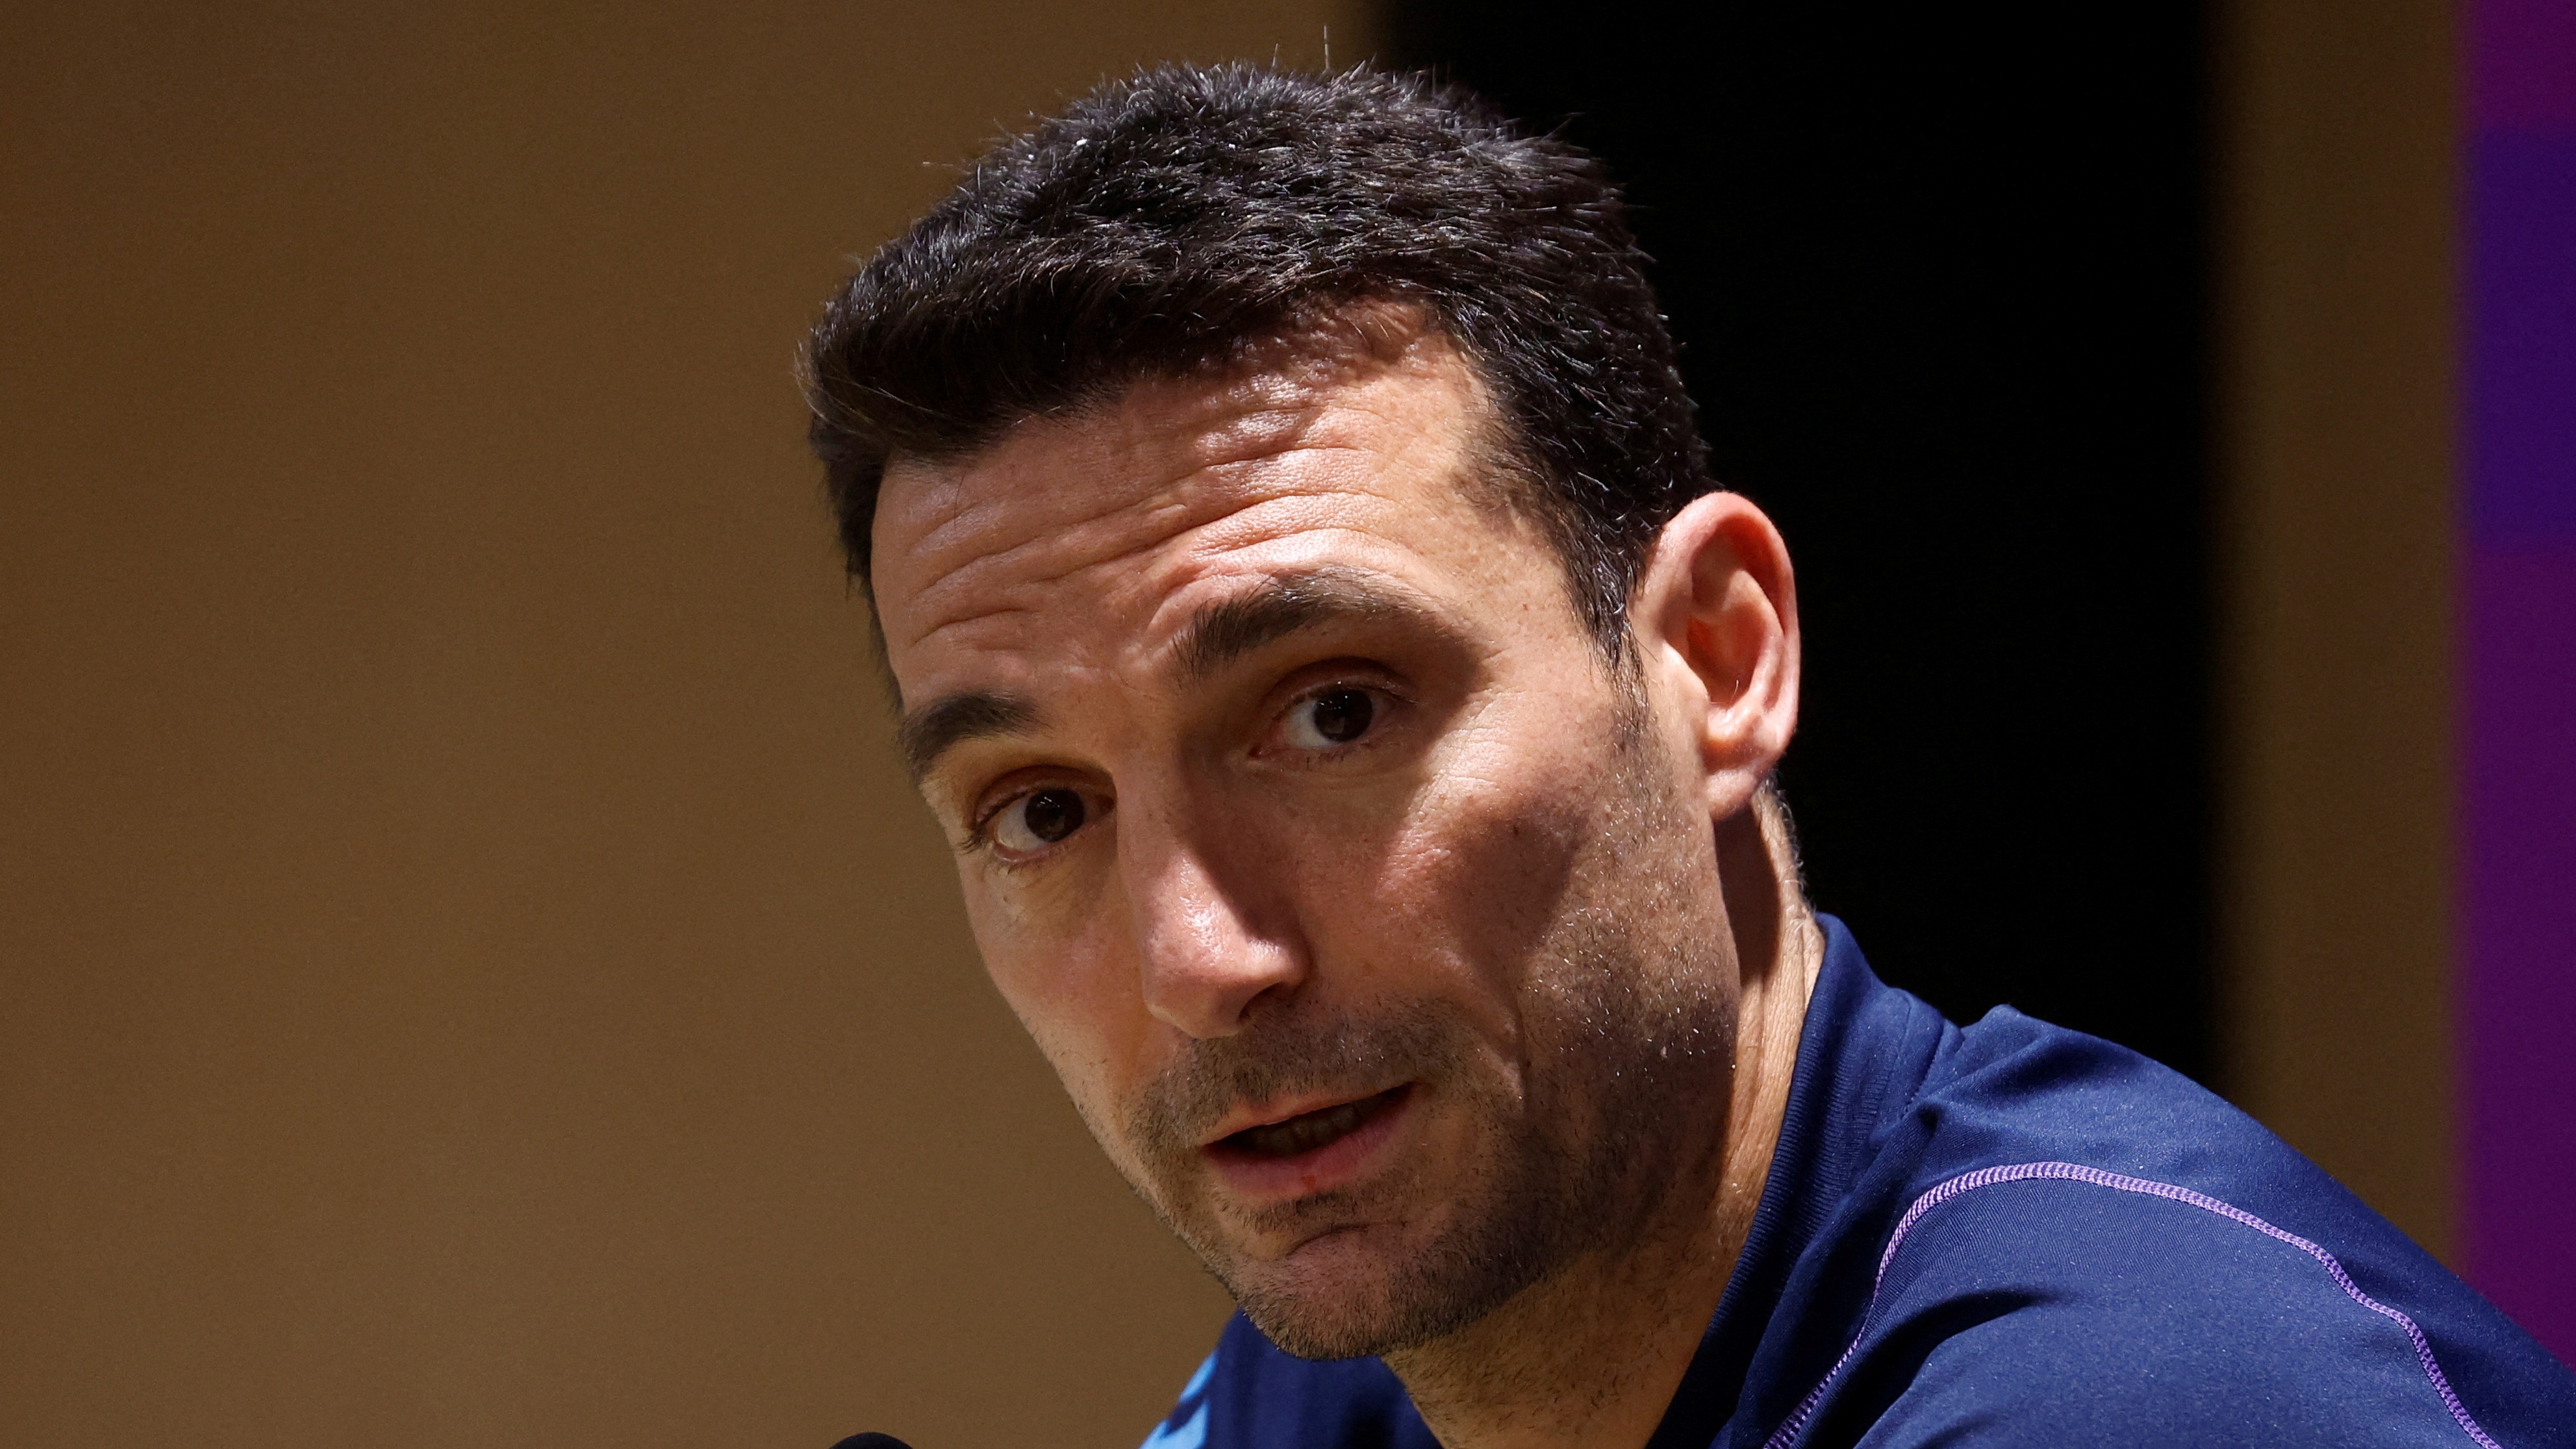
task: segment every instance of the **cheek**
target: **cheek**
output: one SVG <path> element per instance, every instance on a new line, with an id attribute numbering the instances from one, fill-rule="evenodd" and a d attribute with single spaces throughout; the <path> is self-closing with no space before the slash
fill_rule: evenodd
<path id="1" fill-rule="evenodd" d="M 1098 920 L 1070 930 L 1050 912 L 1033 912 L 1016 892 L 983 890 L 970 878 L 965 891 L 970 924 L 990 980 L 1062 1080 L 1069 1095 L 1107 1147 L 1112 1144 L 1104 1128 L 1113 1125 L 1140 1076 L 1153 1025 L 1142 1004 L 1131 957 Z"/>
<path id="2" fill-rule="evenodd" d="M 1014 873 L 972 858 L 960 860 L 961 892 L 973 938 L 993 983 L 1033 1035 L 1054 1056 L 1052 1041 L 1069 1036 L 1077 1039 L 1097 1033 L 1078 1025 L 1100 1014 L 1118 956 L 1104 934 L 1109 893 L 1085 860 L 1064 861 L 1062 869 Z"/>
<path id="3" fill-rule="evenodd" d="M 1423 832 L 1440 840 L 1439 850 L 1425 854 L 1438 868 L 1425 873 L 1426 906 L 1451 924 L 1460 948 L 1484 978 L 1499 989 L 1518 991 L 1534 954 L 1566 911 L 1593 820 L 1587 779 L 1552 782 L 1544 777 L 1513 782 L 1481 780 L 1473 791 L 1462 791 L 1440 805 L 1437 818 L 1424 823 Z"/>
<path id="4" fill-rule="evenodd" d="M 1379 978 L 1370 987 L 1457 996 L 1504 1033 L 1518 1013 L 1514 999 L 1528 962 L 1564 908 L 1584 850 L 1598 833 L 1602 767 L 1542 730 L 1503 727 L 1461 732 L 1399 806 L 1352 835 L 1370 844 L 1329 853 L 1312 841 L 1299 854 L 1335 862 L 1330 868 L 1307 871 L 1309 919 L 1317 924 L 1319 955 Z"/>

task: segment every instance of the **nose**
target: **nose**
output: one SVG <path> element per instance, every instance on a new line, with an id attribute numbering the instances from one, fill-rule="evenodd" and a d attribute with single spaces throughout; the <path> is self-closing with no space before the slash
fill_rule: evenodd
<path id="1" fill-rule="evenodd" d="M 1196 1038 L 1222 1037 L 1240 1031 L 1258 1003 L 1292 995 L 1309 975 L 1308 959 L 1281 886 L 1288 861 L 1266 857 L 1258 844 L 1224 825 L 1198 830 L 1167 812 L 1157 820 L 1123 802 L 1119 844 L 1145 1005 L 1154 1017 Z"/>

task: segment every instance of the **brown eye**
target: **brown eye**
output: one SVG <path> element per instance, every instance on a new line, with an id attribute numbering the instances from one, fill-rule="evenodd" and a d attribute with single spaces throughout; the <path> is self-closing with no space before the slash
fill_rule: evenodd
<path id="1" fill-rule="evenodd" d="M 1377 704 L 1370 691 L 1353 688 L 1332 688 L 1302 701 L 1291 711 L 1285 730 L 1291 745 L 1304 749 L 1326 749 L 1356 741 L 1366 733 L 1374 721 Z"/>
<path id="2" fill-rule="evenodd" d="M 1006 806 L 993 821 L 992 839 L 1003 851 L 1017 854 L 1034 853 L 1066 839 L 1085 824 L 1089 810 L 1080 792 L 1059 787 L 1038 790 Z"/>

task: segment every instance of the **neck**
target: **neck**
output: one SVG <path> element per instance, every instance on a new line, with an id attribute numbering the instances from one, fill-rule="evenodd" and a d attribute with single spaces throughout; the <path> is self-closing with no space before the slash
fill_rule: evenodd
<path id="1" fill-rule="evenodd" d="M 1733 1079 L 1724 1097 L 1723 1148 L 1692 1181 L 1668 1184 L 1644 1233 L 1617 1251 L 1576 1260 L 1455 1335 L 1387 1357 L 1444 1449 L 1638 1449 L 1651 1437 L 1691 1361 L 1741 1252 L 1762 1192 L 1787 1100 L 1806 1004 L 1823 957 L 1823 938 L 1799 891 L 1784 817 L 1767 797 L 1717 828 L 1717 855 L 1740 982 Z"/>

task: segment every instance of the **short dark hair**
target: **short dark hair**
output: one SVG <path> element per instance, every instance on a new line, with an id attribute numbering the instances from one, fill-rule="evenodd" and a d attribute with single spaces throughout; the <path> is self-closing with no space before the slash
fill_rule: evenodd
<path id="1" fill-rule="evenodd" d="M 963 456 L 1021 418 L 1102 400 L 1146 377 L 1192 375 L 1367 303 L 1409 308 L 1467 354 L 1500 414 L 1502 459 L 1563 562 L 1577 611 L 1614 659 L 1626 655 L 1626 600 L 1658 529 L 1690 500 L 1714 487 L 1688 397 L 1617 188 L 1598 159 L 1554 136 L 1525 134 L 1481 99 L 1423 76 L 1366 69 L 1322 76 L 1238 65 L 1158 68 L 1103 87 L 983 157 L 953 193 L 846 282 L 813 332 L 806 360 L 811 444 L 823 463 L 851 573 L 866 585 L 878 489 L 891 456 Z"/>

